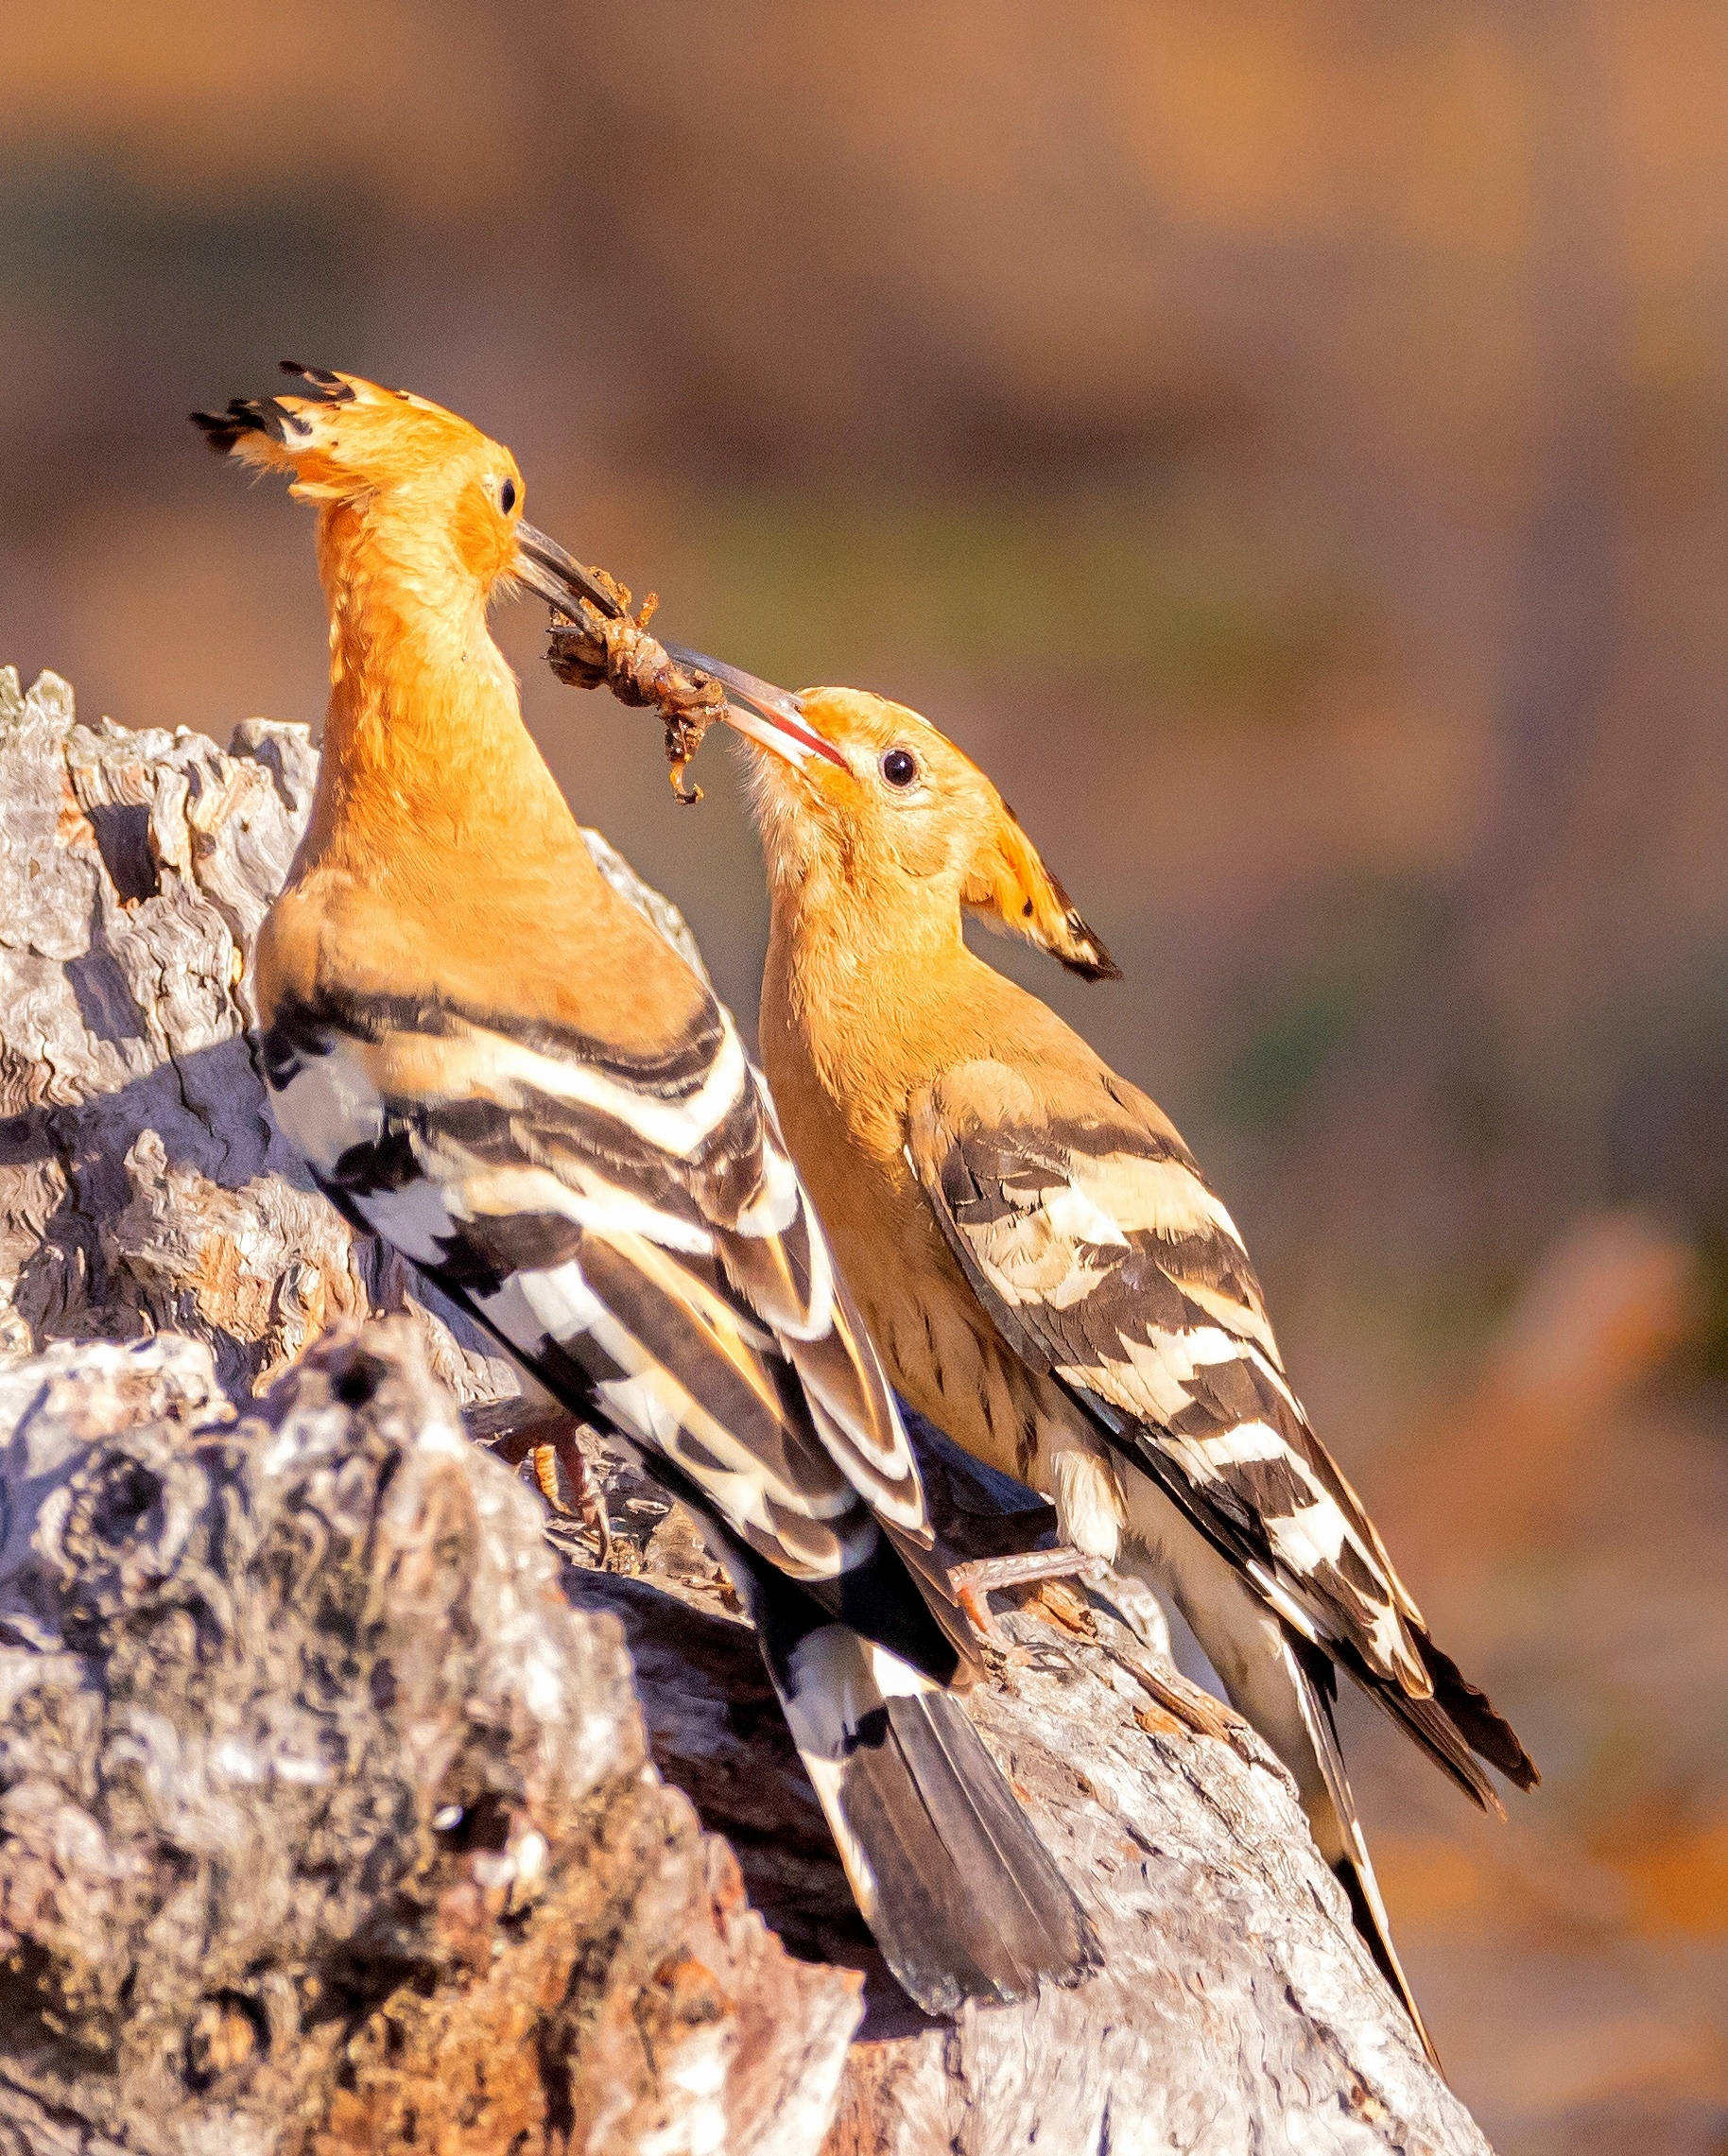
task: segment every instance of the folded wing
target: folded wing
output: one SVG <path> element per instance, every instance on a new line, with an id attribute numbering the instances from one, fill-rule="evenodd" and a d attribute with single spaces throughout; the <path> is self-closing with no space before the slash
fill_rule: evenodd
<path id="1" fill-rule="evenodd" d="M 558 1397 L 619 1434 L 648 1469 L 707 1519 L 755 1618 L 771 1675 L 860 1906 L 897 1977 L 928 2011 L 950 2012 L 966 1997 L 1021 1998 L 1044 1977 L 1071 1982 L 1090 1964 L 1090 1932 L 1076 1902 L 946 1685 L 971 1672 L 971 1646 L 934 1547 L 916 1467 L 892 1401 L 729 1016 L 707 1001 L 685 1041 L 651 1059 L 441 1004 L 332 998 L 277 1012 L 265 1046 L 279 1118 L 349 1216 L 407 1254 L 497 1334 Z"/>
<path id="2" fill-rule="evenodd" d="M 688 1040 L 652 1060 L 631 1060 L 578 1037 L 524 1037 L 502 1021 L 447 1008 L 335 1000 L 279 1013 L 266 1046 L 278 1115 L 333 1197 L 448 1287 L 562 1396 L 663 1453 L 733 1531 L 781 1569 L 810 1584 L 835 1580 L 867 1556 L 880 1524 L 914 1544 L 931 1541 L 907 1438 L 729 1016 L 711 1003 Z"/>
<path id="3" fill-rule="evenodd" d="M 1233 1221 L 1172 1128 L 1149 1100 L 1115 1078 L 1075 1100 L 1041 1112 L 1023 1077 L 986 1061 L 954 1069 L 913 1103 L 908 1151 L 912 1167 L 980 1300 L 1016 1352 L 1055 1376 L 1233 1561 L 1295 1631 L 1347 1664 L 1480 1802 L 1494 1800 L 1471 1754 L 1475 1750 L 1526 1786 L 1535 1770 L 1510 1729 L 1437 1648 L 1356 1493 L 1312 1430 L 1287 1380 L 1253 1269 Z"/>

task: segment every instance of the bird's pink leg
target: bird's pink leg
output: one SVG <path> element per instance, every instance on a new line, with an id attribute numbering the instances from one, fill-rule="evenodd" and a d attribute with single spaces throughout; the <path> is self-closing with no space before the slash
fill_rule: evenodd
<path id="1" fill-rule="evenodd" d="M 550 1438 L 535 1442 L 529 1455 L 536 1482 L 551 1509 L 572 1517 L 561 1491 L 558 1471 L 562 1468 L 576 1501 L 575 1513 L 596 1540 L 601 1567 L 608 1565 L 613 1542 L 604 1495 L 596 1483 L 577 1439 L 574 1423 L 562 1418 Z"/>

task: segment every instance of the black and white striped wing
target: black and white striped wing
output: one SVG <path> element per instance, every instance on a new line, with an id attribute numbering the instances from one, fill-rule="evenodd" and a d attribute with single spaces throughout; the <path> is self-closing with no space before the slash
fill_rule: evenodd
<path id="1" fill-rule="evenodd" d="M 916 1467 L 887 1388 L 729 1016 L 715 1005 L 673 1053 L 635 1061 L 581 1036 L 510 1029 L 494 1017 L 368 999 L 279 1013 L 265 1044 L 277 1117 L 333 1199 L 433 1276 L 493 1329 L 558 1396 L 669 1462 L 698 1501 L 777 1568 L 807 1583 L 838 1582 L 871 1561 L 883 1525 L 914 1553 L 930 1540 Z"/>
<path id="2" fill-rule="evenodd" d="M 756 1625 L 770 1676 L 857 1899 L 893 1973 L 928 2012 L 952 2012 L 967 1998 L 1020 1999 L 1044 1980 L 1075 1981 L 1092 1963 L 1091 1935 L 1076 1901 L 947 1685 L 974 1662 L 927 1526 L 918 1474 L 894 1406 L 729 1017 L 711 1004 L 678 1049 L 651 1061 L 437 1005 L 392 1007 L 375 999 L 278 1013 L 264 1044 L 278 1118 L 336 1201 L 421 1266 L 493 1329 L 557 1396 L 614 1430 L 667 1485 L 712 1521 Z"/>
<path id="3" fill-rule="evenodd" d="M 1286 1377 L 1257 1281 L 1234 1222 L 1172 1130 L 1158 1116 L 1024 1120 L 1002 1108 L 1026 1101 L 1027 1086 L 1001 1065 L 976 1062 L 955 1070 L 913 1105 L 908 1159 L 976 1292 L 1012 1346 L 1076 1393 L 1257 1584 L 1285 1619 L 1316 1643 L 1354 1650 L 1368 1673 L 1420 1697 L 1432 1687 L 1412 1630 L 1422 1621 L 1355 1493 L 1311 1429 Z"/>

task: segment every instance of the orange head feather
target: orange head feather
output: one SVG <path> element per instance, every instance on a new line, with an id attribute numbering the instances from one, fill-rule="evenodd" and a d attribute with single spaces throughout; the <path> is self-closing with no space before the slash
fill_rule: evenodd
<path id="1" fill-rule="evenodd" d="M 387 859 L 399 876 L 444 889 L 451 873 L 439 849 L 453 844 L 504 857 L 524 852 L 528 820 L 562 854 L 579 847 L 572 819 L 522 722 L 516 681 L 485 620 L 490 598 L 515 580 L 567 607 L 584 574 L 556 545 L 521 521 L 524 481 L 512 454 L 463 419 L 428 400 L 352 375 L 284 364 L 298 387 L 277 398 L 232 401 L 225 412 L 193 415 L 215 451 L 289 476 L 291 492 L 319 506 L 318 558 L 330 612 L 331 693 L 320 778 L 302 859 L 333 856 L 369 871 Z"/>
<path id="2" fill-rule="evenodd" d="M 861 907 L 958 922 L 962 909 L 1043 949 L 1086 979 L 1121 977 L 1103 941 L 1089 928 L 993 783 L 977 766 L 921 715 L 872 693 L 835 687 L 808 689 L 794 699 L 704 660 L 733 691 L 727 717 L 752 741 L 754 790 L 771 875 L 780 888 L 849 887 Z"/>
<path id="3" fill-rule="evenodd" d="M 517 529 L 525 484 L 511 453 L 457 415 L 423 398 L 353 376 L 283 362 L 283 370 L 304 385 L 299 391 L 274 398 L 232 400 L 225 412 L 192 415 L 214 450 L 263 469 L 287 472 L 295 496 L 320 505 L 326 540 L 337 542 L 361 523 L 386 552 L 407 548 L 402 566 L 443 583 L 469 584 L 483 602 L 501 577 L 522 573 Z"/>
<path id="4" fill-rule="evenodd" d="M 524 481 L 511 453 L 459 417 L 424 399 L 351 376 L 288 366 L 301 386 L 278 398 L 233 401 L 224 413 L 194 415 L 216 451 L 289 476 L 292 492 L 319 506 L 319 561 L 329 604 L 332 690 L 312 815 L 287 882 L 261 933 L 258 966 L 260 1009 L 334 978 L 392 994 L 441 992 L 472 1008 L 496 1006 L 646 1040 L 672 1039 L 705 994 L 700 983 L 600 879 L 571 811 L 522 719 L 516 681 L 486 625 L 487 601 L 506 583 L 519 580 L 563 608 L 587 595 L 579 565 L 520 519 Z"/>

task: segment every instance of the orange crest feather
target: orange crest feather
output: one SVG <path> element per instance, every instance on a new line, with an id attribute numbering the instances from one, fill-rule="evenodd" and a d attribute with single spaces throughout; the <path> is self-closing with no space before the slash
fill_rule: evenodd
<path id="1" fill-rule="evenodd" d="M 212 450 L 266 469 L 285 470 L 294 474 L 290 492 L 302 500 L 328 502 L 356 495 L 382 478 L 409 476 L 409 470 L 468 450 L 485 440 L 464 420 L 427 400 L 354 376 L 283 361 L 281 370 L 303 385 L 296 393 L 272 398 L 231 400 L 223 413 L 197 412 L 191 415 Z M 408 409 L 416 415 L 414 426 L 405 429 L 402 423 Z"/>
<path id="2" fill-rule="evenodd" d="M 1090 929 L 1045 862 L 1006 802 L 976 856 L 960 891 L 961 904 L 985 919 L 1052 955 L 1067 969 L 1090 980 L 1121 978 L 1120 969 L 1100 939 Z"/>

